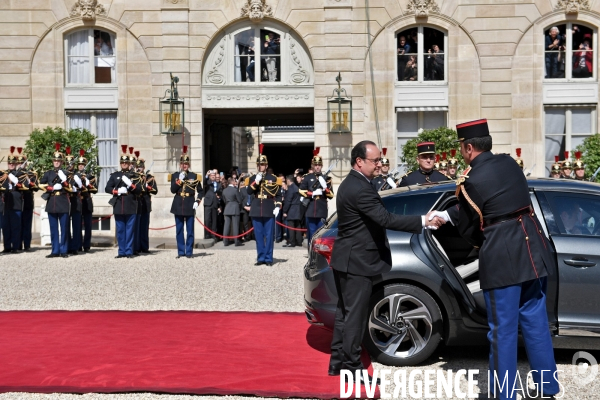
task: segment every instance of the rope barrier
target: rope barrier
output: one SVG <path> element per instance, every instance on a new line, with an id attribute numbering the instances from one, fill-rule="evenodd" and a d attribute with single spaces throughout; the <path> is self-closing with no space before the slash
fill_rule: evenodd
<path id="1" fill-rule="evenodd" d="M 302 228 L 295 228 L 291 227 L 279 222 L 280 221 L 275 220 L 276 224 L 280 225 L 281 226 L 291 230 L 296 231 L 306 232 L 307 230 L 308 229 Z"/>
<path id="2" fill-rule="evenodd" d="M 241 237 L 245 236 L 254 230 L 254 227 L 249 230 L 239 235 L 235 236 L 227 236 L 221 235 L 213 231 L 208 228 L 200 221 L 198 217 L 196 217 L 197 222 L 204 227 L 205 230 L 214 235 L 223 239 L 237 239 Z"/>

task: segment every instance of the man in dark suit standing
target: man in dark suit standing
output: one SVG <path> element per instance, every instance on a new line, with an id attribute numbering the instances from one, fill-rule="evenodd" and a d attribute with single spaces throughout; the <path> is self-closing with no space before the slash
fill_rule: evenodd
<path id="1" fill-rule="evenodd" d="M 294 175 L 288 175 L 286 179 L 287 183 L 287 188 L 283 203 L 283 216 L 286 220 L 290 228 L 295 228 L 289 230 L 289 236 L 287 242 L 283 247 L 289 247 L 302 246 L 303 237 L 302 232 L 299 230 L 301 225 L 302 215 L 299 190 L 295 183 Z"/>
<path id="2" fill-rule="evenodd" d="M 242 196 L 235 186 L 235 179 L 231 177 L 228 180 L 228 186 L 223 191 L 222 196 L 225 204 L 224 209 L 224 229 L 223 236 L 230 236 L 230 228 L 232 228 L 232 236 L 239 236 L 239 229 L 240 209 L 242 205 Z M 244 246 L 240 238 L 235 238 L 235 246 Z M 231 240 L 223 239 L 224 246 L 227 246 L 231 244 Z"/>
<path id="3" fill-rule="evenodd" d="M 435 217 L 430 221 L 428 216 L 402 216 L 391 214 L 386 210 L 380 197 L 371 184 L 371 180 L 381 171 L 381 152 L 375 143 L 370 141 L 361 141 L 352 149 L 351 156 L 352 169 L 339 187 L 336 201 L 338 217 L 338 235 L 334 243 L 331 260 L 338 296 L 328 375 L 339 375 L 341 369 L 353 371 L 365 369 L 360 359 L 361 343 L 367 325 L 368 305 L 372 290 L 373 279 L 379 275 L 390 271 L 392 264 L 391 252 L 386 234 L 386 229 L 420 233 L 424 227 L 435 229 L 445 221 Z"/>
<path id="4" fill-rule="evenodd" d="M 210 172 L 204 188 L 205 191 L 204 196 L 204 226 L 216 233 L 218 229 L 218 212 L 220 200 L 219 199 L 221 189 L 220 184 L 217 180 L 214 170 Z M 205 239 L 213 238 L 219 240 L 216 236 L 207 230 L 205 230 Z"/>

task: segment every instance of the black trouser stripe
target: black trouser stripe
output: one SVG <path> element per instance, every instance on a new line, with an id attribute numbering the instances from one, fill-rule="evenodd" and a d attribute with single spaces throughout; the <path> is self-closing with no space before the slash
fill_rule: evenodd
<path id="1" fill-rule="evenodd" d="M 491 309 L 492 313 L 492 321 L 494 326 L 492 334 L 493 336 L 492 344 L 493 360 L 494 364 L 492 368 L 492 373 L 494 371 L 498 372 L 498 323 L 496 311 L 496 305 L 494 289 L 489 291 Z M 491 379 L 495 379 L 493 374 Z M 500 377 L 497 378 L 501 379 Z"/>

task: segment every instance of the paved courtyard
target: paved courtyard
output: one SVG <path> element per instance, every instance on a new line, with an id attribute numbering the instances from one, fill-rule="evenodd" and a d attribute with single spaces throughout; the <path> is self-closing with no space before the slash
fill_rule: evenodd
<path id="1" fill-rule="evenodd" d="M 0 310 L 198 310 L 221 311 L 278 311 L 303 312 L 303 266 L 307 260 L 305 248 L 287 249 L 275 244 L 275 263 L 272 267 L 254 266 L 255 254 L 252 242 L 243 247 L 223 247 L 221 242 L 212 247 L 205 249 L 195 249 L 194 258 L 175 259 L 176 250 L 153 250 L 152 254 L 131 259 L 115 259 L 117 252 L 115 248 L 94 248 L 90 253 L 66 259 L 45 259 L 48 249 L 38 248 L 32 253 L 0 256 Z M 441 348 L 434 357 L 415 369 L 438 369 L 442 370 L 479 369 L 478 386 L 483 393 L 487 386 L 487 347 L 464 347 L 460 348 Z M 186 399 L 192 396 L 152 394 L 148 393 L 120 394 L 91 394 L 85 395 L 8 393 L 0 395 L 0 400 L 17 399 L 114 400 L 159 400 Z M 575 350 L 555 350 L 559 365 L 561 382 L 566 388 L 564 399 L 597 399 L 600 392 L 600 384 L 597 379 L 583 388 L 575 384 L 571 361 Z M 524 377 L 528 369 L 524 349 L 520 354 L 520 368 Z M 194 396 L 203 399 L 251 399 L 256 397 L 228 397 Z M 466 380 L 462 379 L 462 386 L 466 391 Z M 599 360 L 599 352 L 591 352 Z M 375 363 L 375 368 L 385 368 Z"/>

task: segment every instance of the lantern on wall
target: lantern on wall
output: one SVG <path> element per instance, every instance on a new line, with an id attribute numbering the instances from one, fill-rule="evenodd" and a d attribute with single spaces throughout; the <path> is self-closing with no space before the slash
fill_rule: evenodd
<path id="1" fill-rule="evenodd" d="M 165 97 L 160 99 L 159 106 L 159 115 L 160 133 L 172 135 L 177 134 L 181 134 L 184 132 L 185 122 L 185 117 L 184 98 L 179 98 L 178 94 L 177 83 L 179 82 L 179 78 L 170 73 L 171 79 L 171 88 L 165 92 Z"/>
<path id="2" fill-rule="evenodd" d="M 338 88 L 333 90 L 333 96 L 327 98 L 328 122 L 328 131 L 331 133 L 352 133 L 352 100 L 351 96 L 348 96 L 345 89 L 341 88 L 341 73 L 338 73 L 336 80 L 338 83 Z"/>

